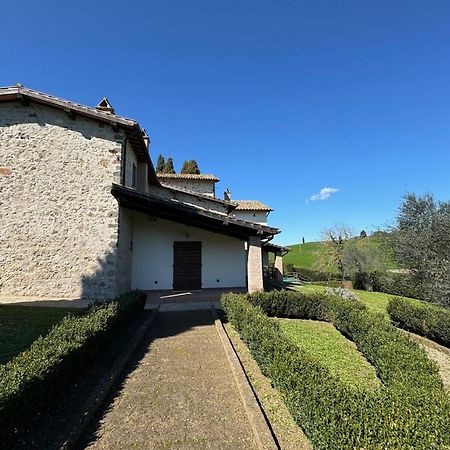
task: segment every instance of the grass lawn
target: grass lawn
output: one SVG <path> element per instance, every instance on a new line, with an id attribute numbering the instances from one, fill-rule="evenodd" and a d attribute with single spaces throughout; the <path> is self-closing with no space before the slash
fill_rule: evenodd
<path id="1" fill-rule="evenodd" d="M 80 314 L 81 310 L 69 308 L 57 308 L 26 306 L 0 305 L 0 364 L 5 363 L 24 350 L 38 337 L 47 333 L 53 325 L 59 322 L 65 316 L 69 314 Z"/>
<path id="2" fill-rule="evenodd" d="M 290 245 L 288 246 L 291 250 L 287 255 L 283 257 L 284 264 L 293 264 L 297 267 L 309 269 L 313 269 L 316 261 L 316 253 L 319 249 L 321 244 L 320 242 L 310 242 L 310 243 Z"/>
<path id="3" fill-rule="evenodd" d="M 274 319 L 278 322 L 282 329 L 289 337 L 292 341 L 306 352 L 317 358 L 330 370 L 331 374 L 337 377 L 350 386 L 368 389 L 378 389 L 381 385 L 380 380 L 377 378 L 375 369 L 357 349 L 355 344 L 348 340 L 331 324 L 326 322 L 294 319 Z"/>
<path id="4" fill-rule="evenodd" d="M 380 313 L 384 315 L 386 319 L 390 320 L 390 317 L 387 311 L 387 307 L 390 299 L 397 296 L 389 294 L 377 292 L 371 292 L 359 290 L 352 290 L 358 297 L 359 300 L 366 305 L 371 312 Z M 306 292 L 322 292 L 326 289 L 325 287 L 311 284 L 299 286 L 296 290 Z M 410 299 L 416 301 L 420 303 L 420 300 Z"/>

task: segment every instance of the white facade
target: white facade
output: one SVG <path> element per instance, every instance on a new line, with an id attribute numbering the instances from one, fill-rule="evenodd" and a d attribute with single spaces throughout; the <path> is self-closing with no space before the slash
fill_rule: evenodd
<path id="1" fill-rule="evenodd" d="M 267 225 L 267 212 L 263 211 L 254 211 L 238 210 L 234 210 L 231 214 L 231 216 L 241 220 L 249 221 L 263 225 Z"/>
<path id="2" fill-rule="evenodd" d="M 133 258 L 132 269 L 132 289 L 148 290 L 172 289 L 173 277 L 173 242 L 178 241 L 202 241 L 202 288 L 246 287 L 247 255 L 244 242 L 239 239 L 180 224 L 162 219 L 150 217 L 143 214 L 136 214 L 134 228 Z"/>

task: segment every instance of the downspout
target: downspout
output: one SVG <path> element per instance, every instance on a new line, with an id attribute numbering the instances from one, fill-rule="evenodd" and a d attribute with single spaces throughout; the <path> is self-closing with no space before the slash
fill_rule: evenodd
<path id="1" fill-rule="evenodd" d="M 126 164 L 127 150 L 126 152 L 127 144 L 127 137 L 125 137 L 125 138 L 122 142 L 121 162 L 121 185 L 125 187 Z"/>

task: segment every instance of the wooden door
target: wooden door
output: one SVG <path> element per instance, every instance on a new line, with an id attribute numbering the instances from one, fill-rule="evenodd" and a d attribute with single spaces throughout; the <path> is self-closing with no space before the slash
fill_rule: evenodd
<path id="1" fill-rule="evenodd" d="M 201 254 L 201 242 L 197 241 L 178 242 L 174 242 L 173 265 L 173 290 L 197 290 L 201 289 L 202 285 L 201 273 L 202 269 Z"/>

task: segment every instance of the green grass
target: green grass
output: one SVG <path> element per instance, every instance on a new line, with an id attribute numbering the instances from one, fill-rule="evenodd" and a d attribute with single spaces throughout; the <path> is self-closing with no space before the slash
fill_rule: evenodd
<path id="1" fill-rule="evenodd" d="M 389 294 L 377 292 L 371 292 L 359 290 L 352 290 L 358 297 L 359 300 L 366 305 L 368 309 L 372 312 L 379 313 L 383 315 L 386 319 L 390 320 L 390 317 L 387 311 L 387 307 L 390 299 L 397 296 Z M 299 286 L 296 290 L 306 292 L 324 292 L 327 287 L 311 284 Z M 410 299 L 420 303 L 422 302 L 416 299 Z"/>
<path id="2" fill-rule="evenodd" d="M 375 369 L 356 348 L 355 344 L 345 338 L 331 323 L 316 321 L 292 319 L 273 319 L 278 321 L 281 328 L 296 345 L 315 358 L 320 360 L 323 365 L 329 370 L 331 374 L 350 386 L 365 389 L 378 389 L 381 385 L 381 381 L 377 378 Z"/>
<path id="3" fill-rule="evenodd" d="M 291 250 L 283 259 L 284 264 L 293 264 L 297 267 L 309 269 L 313 269 L 317 258 L 316 254 L 320 247 L 321 243 L 319 242 L 310 242 L 310 243 L 290 245 L 288 246 Z"/>
<path id="4" fill-rule="evenodd" d="M 283 259 L 284 264 L 292 264 L 297 267 L 308 269 L 316 269 L 317 255 L 320 249 L 322 242 L 309 242 L 304 244 L 299 244 L 287 245 L 291 250 Z M 386 269 L 394 269 L 398 267 L 394 260 L 393 256 L 381 237 L 375 236 L 366 237 L 366 239 L 370 247 L 378 247 L 383 253 L 386 266 Z"/>
<path id="5" fill-rule="evenodd" d="M 26 306 L 0 305 L 0 364 L 5 363 L 30 346 L 33 341 L 38 337 L 47 333 L 53 325 L 61 321 L 63 317 L 69 314 L 79 314 L 82 310 L 67 308 L 57 308 Z"/>

